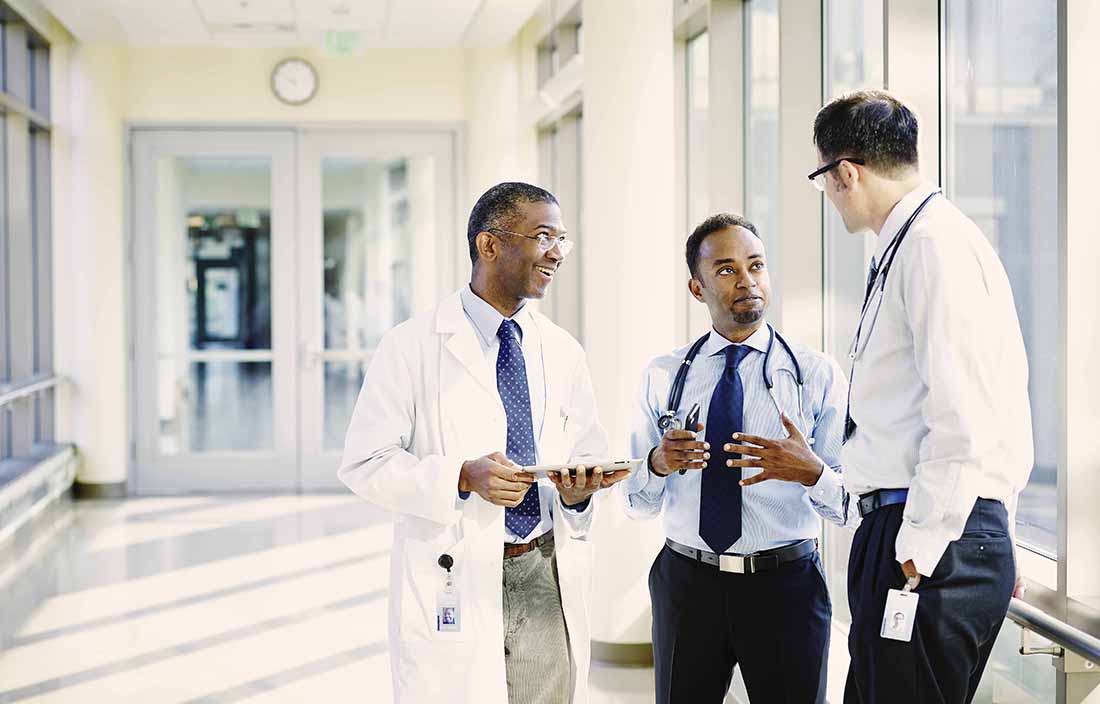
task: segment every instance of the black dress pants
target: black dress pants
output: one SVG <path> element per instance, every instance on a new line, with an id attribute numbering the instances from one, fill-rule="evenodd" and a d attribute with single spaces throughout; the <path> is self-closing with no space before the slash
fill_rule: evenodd
<path id="1" fill-rule="evenodd" d="M 831 606 L 818 553 L 781 565 L 777 569 L 750 575 L 726 573 L 676 553 L 666 546 L 658 555 L 650 571 L 649 582 L 652 602 L 656 695 L 657 704 L 720 704 L 728 691 L 735 665 L 739 665 L 752 704 L 811 704 L 824 701 L 827 655 L 831 615 Z"/>
<path id="2" fill-rule="evenodd" d="M 850 667 L 844 695 L 845 704 L 962 704 L 972 700 L 1009 605 L 1015 582 L 1014 551 L 1008 531 L 1006 510 L 1003 503 L 979 498 L 960 538 L 949 545 L 931 577 L 922 577 L 915 591 L 920 597 L 910 643 L 881 638 L 880 631 L 888 590 L 904 587 L 905 578 L 895 556 L 895 541 L 902 522 L 904 503 L 878 509 L 866 516 L 855 534 L 849 562 L 848 585 L 852 623 L 849 637 Z"/>

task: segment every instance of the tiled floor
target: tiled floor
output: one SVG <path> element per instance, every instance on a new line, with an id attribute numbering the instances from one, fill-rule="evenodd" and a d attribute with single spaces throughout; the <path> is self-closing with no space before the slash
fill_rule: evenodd
<path id="1" fill-rule="evenodd" d="M 386 645 L 386 593 L 390 528 L 387 517 L 353 496 L 189 497 L 61 504 L 36 525 L 0 563 L 0 702 L 122 703 L 305 702 L 386 704 L 391 701 Z M 977 702 L 1035 702 L 1053 699 L 1053 669 L 1037 659 L 1016 656 L 1020 632 L 1004 628 Z M 592 704 L 639 704 L 653 702 L 652 670 L 594 665 L 591 676 Z M 843 635 L 836 629 L 830 651 L 828 701 L 840 702 L 848 660 Z M 726 703 L 741 701 L 737 683 Z"/>
<path id="2" fill-rule="evenodd" d="M 385 638 L 389 524 L 385 516 L 352 496 L 284 497 L 193 497 L 81 503 L 55 511 L 49 523 L 35 529 L 37 545 L 28 546 L 25 559 L 0 571 L 0 702 L 252 702 L 364 702 L 383 704 L 391 699 Z M 652 670 L 596 666 L 591 677 L 594 704 L 652 702 Z"/>

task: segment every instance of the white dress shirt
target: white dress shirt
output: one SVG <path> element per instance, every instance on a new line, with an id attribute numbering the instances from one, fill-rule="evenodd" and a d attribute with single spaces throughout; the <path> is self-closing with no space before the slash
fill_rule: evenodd
<path id="1" fill-rule="evenodd" d="M 858 496 L 882 488 L 909 488 L 904 518 L 895 543 L 897 561 L 913 561 L 921 575 L 931 575 L 950 542 L 959 538 L 978 497 L 1004 501 L 1013 527 L 1017 495 L 1026 484 L 1034 460 L 1026 356 L 1010 284 L 999 257 L 977 226 L 942 194 L 934 197 L 917 217 L 895 256 L 883 293 L 876 285 L 855 350 L 851 384 L 850 414 L 858 427 L 841 452 L 847 489 Z M 903 224 L 935 187 L 927 184 L 909 193 L 893 208 L 880 233 L 874 263 L 881 267 L 886 249 Z"/>
<path id="2" fill-rule="evenodd" d="M 727 552 L 747 555 L 820 535 L 819 515 L 839 524 L 856 516 L 855 505 L 849 506 L 842 483 L 839 461 L 847 386 L 843 373 L 833 359 L 797 345 L 791 345 L 803 372 L 804 386 L 800 410 L 794 366 L 784 347 L 776 339 L 769 365 L 780 406 L 807 438 L 814 438 L 814 451 L 829 468 L 813 488 L 777 479 L 742 488 L 742 535 Z M 699 512 L 702 471 L 694 470 L 662 477 L 653 473 L 645 462 L 617 487 L 632 518 L 650 518 L 663 511 L 665 534 L 674 541 L 697 549 L 710 550 L 699 534 Z M 646 458 L 664 435 L 656 423 L 667 407 L 670 388 L 689 347 L 685 346 L 653 360 L 645 371 L 631 442 L 632 456 Z M 788 434 L 763 380 L 762 371 L 770 334 L 766 324 L 742 343 L 754 350 L 737 366 L 744 390 L 743 432 L 768 438 L 785 438 Z M 710 400 L 725 369 L 724 349 L 733 343 L 713 330 L 689 368 L 677 414 L 681 422 L 695 403 L 700 405 L 700 422 L 706 426 Z M 752 477 L 761 470 L 743 469 L 743 477 Z M 715 466 L 703 471 L 736 471 Z"/>
<path id="3" fill-rule="evenodd" d="M 535 453 L 539 456 L 538 440 L 545 415 L 546 384 L 541 346 L 536 342 L 533 330 L 534 322 L 529 311 L 524 305 L 510 318 L 519 326 L 521 347 L 523 353 L 531 405 L 532 426 L 535 439 Z M 497 333 L 504 318 L 502 314 L 472 291 L 468 285 L 460 291 L 463 310 L 474 328 L 484 354 L 493 362 L 494 370 L 500 347 L 500 341 Z M 526 537 L 520 537 L 505 529 L 507 543 L 520 544 L 529 542 L 551 530 L 553 526 L 552 510 L 557 492 L 540 485 L 531 488 L 540 492 L 540 521 Z"/>

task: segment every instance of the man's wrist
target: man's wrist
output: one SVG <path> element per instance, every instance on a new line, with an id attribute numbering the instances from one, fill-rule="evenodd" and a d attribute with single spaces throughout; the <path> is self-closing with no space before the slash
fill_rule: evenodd
<path id="1" fill-rule="evenodd" d="M 591 494 L 575 504 L 571 504 L 567 503 L 564 496 L 560 496 L 560 500 L 564 508 L 566 508 L 576 512 L 583 512 L 587 507 L 591 500 Z"/>
<path id="2" fill-rule="evenodd" d="M 826 471 L 831 471 L 823 460 L 818 459 L 816 466 L 816 474 L 812 474 L 808 469 L 809 476 L 807 481 L 802 482 L 804 486 L 811 488 L 817 486 Z"/>
<path id="3" fill-rule="evenodd" d="M 458 480 L 458 490 L 462 493 L 468 493 L 471 491 L 467 477 L 466 472 L 467 461 L 462 464 L 460 468 L 460 472 Z"/>
<path id="4" fill-rule="evenodd" d="M 658 477 L 666 477 L 669 475 L 659 471 L 653 464 L 653 458 L 655 453 L 658 448 L 656 445 L 650 451 L 647 457 L 646 463 L 651 473 Z"/>

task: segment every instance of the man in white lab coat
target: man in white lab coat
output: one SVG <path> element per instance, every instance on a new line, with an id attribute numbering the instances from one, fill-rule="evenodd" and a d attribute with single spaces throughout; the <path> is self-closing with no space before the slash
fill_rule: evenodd
<path id="1" fill-rule="evenodd" d="M 442 302 L 435 310 L 398 325 L 382 338 L 368 371 L 349 426 L 339 477 L 353 492 L 395 514 L 390 584 L 389 643 L 396 702 L 587 702 L 591 549 L 585 538 L 594 509 L 591 495 L 626 476 L 582 466 L 606 458 L 607 436 L 599 421 L 584 352 L 574 338 L 525 303 L 543 297 L 570 249 L 555 196 L 527 183 L 501 183 L 483 194 L 471 212 L 467 234 L 473 267 L 471 283 Z M 539 464 L 577 465 L 575 478 L 538 479 L 518 467 Z"/>

